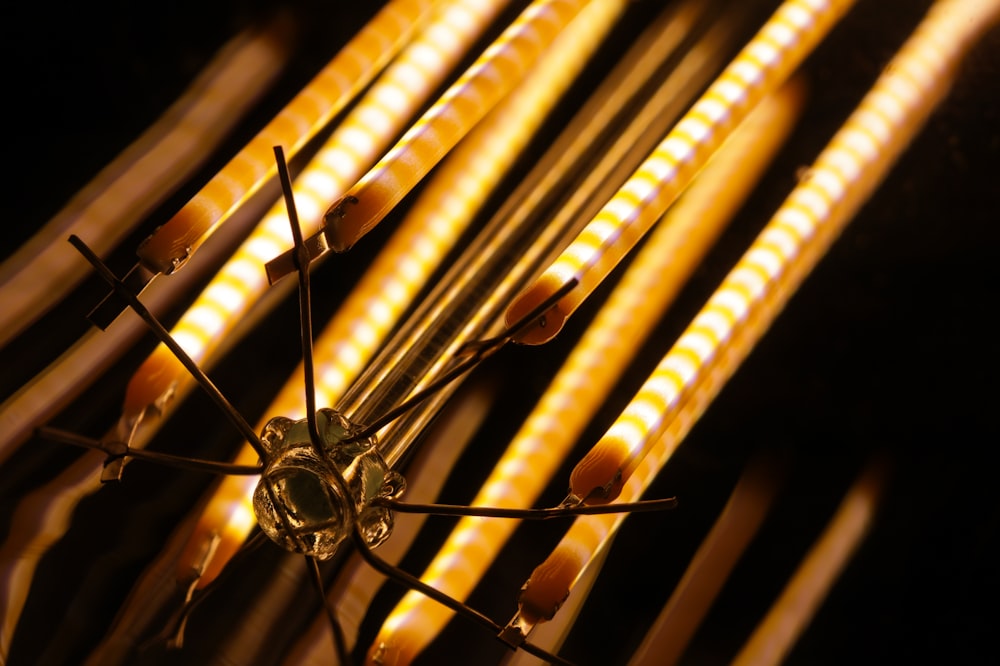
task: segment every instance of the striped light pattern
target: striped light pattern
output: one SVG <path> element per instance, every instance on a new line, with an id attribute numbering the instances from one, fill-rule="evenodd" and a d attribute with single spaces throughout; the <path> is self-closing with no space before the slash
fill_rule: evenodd
<path id="1" fill-rule="evenodd" d="M 789 131 L 800 106 L 800 89 L 795 86 L 761 105 L 675 207 L 664 218 L 582 338 L 473 500 L 472 506 L 526 508 L 533 504 L 630 362 L 633 357 L 729 219 L 756 182 Z M 453 597 L 465 600 L 517 525 L 517 521 L 462 518 L 422 577 L 422 581 Z M 408 663 L 438 634 L 453 613 L 417 592 L 409 592 L 388 616 L 370 651 L 388 663 Z"/>
<path id="2" fill-rule="evenodd" d="M 408 121 L 427 105 L 430 98 L 499 13 L 509 4 L 509 0 L 453 0 L 438 8 L 433 21 L 391 65 L 358 107 L 343 120 L 333 138 L 314 157 L 307 172 L 297 178 L 297 186 L 313 194 L 307 205 L 299 211 L 300 217 L 318 221 L 329 205 L 343 195 L 389 148 L 389 143 L 407 128 L 398 121 L 402 117 Z M 272 282 L 295 269 L 290 248 L 274 261 L 285 266 L 272 272 Z M 283 245 L 284 250 L 291 244 L 290 240 Z"/>
<path id="3" fill-rule="evenodd" d="M 315 78 L 176 214 L 142 243 L 137 252 L 142 263 L 155 273 L 169 273 L 175 270 L 201 245 L 214 228 L 230 215 L 269 178 L 276 173 L 272 146 L 283 145 L 289 159 L 367 85 L 410 38 L 431 12 L 437 0 L 392 0 L 326 65 Z"/>
<path id="4" fill-rule="evenodd" d="M 507 315 L 508 323 L 516 320 L 548 299 L 573 278 L 580 283 L 546 315 L 545 326 L 536 328 L 521 339 L 528 344 L 541 344 L 555 336 L 567 318 L 639 240 L 679 195 L 718 147 L 765 95 L 777 89 L 819 42 L 852 4 L 854 0 L 787 0 L 775 13 L 649 157 L 591 221 L 579 235 L 510 308 Z"/>
<path id="5" fill-rule="evenodd" d="M 873 88 L 819 157 L 804 180 L 798 185 L 613 426 L 572 473 L 571 485 L 575 494 L 586 497 L 595 487 L 606 487 L 624 502 L 637 499 L 745 356 L 768 327 L 787 300 L 878 183 L 948 89 L 955 66 L 980 33 L 1000 16 L 1000 2 L 982 3 L 959 0 L 940 1 L 885 70 Z M 601 548 L 620 520 L 601 516 L 579 517 L 549 558 L 533 574 L 523 598 L 523 611 L 535 614 L 554 612 L 580 572 Z"/>
<path id="6" fill-rule="evenodd" d="M 388 243 L 342 305 L 337 314 L 314 344 L 317 405 L 334 405 L 364 367 L 471 220 L 563 92 L 570 85 L 614 18 L 610 15 L 624 4 L 618 0 L 601 0 L 568 28 L 566 34 L 517 90 L 491 113 L 447 160 Z M 251 499 L 256 478 L 228 477 L 221 483 L 204 512 L 183 558 L 182 569 L 189 569 L 206 540 L 218 534 L 222 539 L 211 565 L 201 579 L 207 584 L 244 540 L 254 524 Z M 301 365 L 267 410 L 267 414 L 297 419 L 305 416 Z M 235 462 L 253 465 L 257 454 L 246 445 Z M 332 149 L 325 166 L 342 169 L 343 156 Z"/>
<path id="7" fill-rule="evenodd" d="M 485 115 L 499 100 L 517 84 L 543 51 L 587 2 L 584 0 L 535 0 L 477 60 L 407 132 L 400 140 L 344 197 L 327 215 L 327 239 L 336 251 L 345 251 L 381 221 L 384 217 Z"/>
<path id="8" fill-rule="evenodd" d="M 440 8 L 433 20 L 401 54 L 355 107 L 296 180 L 294 191 L 299 218 L 306 234 L 317 229 L 324 207 L 367 169 L 414 114 L 481 33 L 503 5 L 485 0 L 462 0 Z M 209 356 L 269 286 L 264 265 L 291 244 L 291 234 L 283 202 L 278 202 L 230 259 L 170 333 L 196 362 Z M 159 346 L 135 374 L 129 385 L 123 410 L 126 422 L 139 417 L 150 405 L 162 405 L 180 383 L 190 381 L 186 370 L 163 345 Z M 268 146 L 270 162 L 274 163 L 273 146 Z"/>

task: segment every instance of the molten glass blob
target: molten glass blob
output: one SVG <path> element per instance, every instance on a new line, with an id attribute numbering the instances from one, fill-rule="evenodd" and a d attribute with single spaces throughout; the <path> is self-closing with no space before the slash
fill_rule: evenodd
<path id="1" fill-rule="evenodd" d="M 374 437 L 362 441 L 344 442 L 350 435 L 352 426 L 343 416 L 331 409 L 319 409 L 317 413 L 317 428 L 321 441 L 314 445 L 310 440 L 307 421 L 277 417 L 269 421 L 263 430 L 261 440 L 269 455 L 265 468 L 254 494 L 254 510 L 261 529 L 276 543 L 287 550 L 323 559 L 331 558 L 340 544 L 356 526 L 370 547 L 375 547 L 387 540 L 393 525 L 393 516 L 387 508 L 371 505 L 372 500 L 382 497 L 398 497 L 405 489 L 405 481 L 399 474 L 390 470 L 375 445 Z"/>

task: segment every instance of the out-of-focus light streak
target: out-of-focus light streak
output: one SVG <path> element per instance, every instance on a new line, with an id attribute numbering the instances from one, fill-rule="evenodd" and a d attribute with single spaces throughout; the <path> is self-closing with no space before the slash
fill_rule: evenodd
<path id="1" fill-rule="evenodd" d="M 661 666 L 670 666 L 678 661 L 688 643 L 697 630 L 732 571 L 764 521 L 780 486 L 781 464 L 772 459 L 762 458 L 751 462 L 737 483 L 723 510 L 696 552 L 681 579 L 630 661 L 630 666 L 655 663 Z"/>
<path id="2" fill-rule="evenodd" d="M 228 42 L 175 103 L 151 126 L 111 162 L 54 217 L 0 267 L 0 346 L 4 345 L 66 296 L 87 274 L 87 265 L 64 239 L 72 233 L 88 240 L 97 253 L 106 253 L 197 169 L 271 84 L 288 59 L 288 27 L 279 21 L 259 30 L 244 31 Z"/>
<path id="3" fill-rule="evenodd" d="M 509 322 L 536 308 L 574 278 L 580 283 L 547 314 L 545 324 L 522 338 L 528 344 L 541 344 L 555 336 L 569 316 L 648 230 L 691 181 L 716 149 L 765 95 L 779 87 L 852 5 L 854 0 L 790 0 L 784 3 L 625 184 L 589 223 L 576 239 L 514 303 L 506 315 Z"/>
<path id="4" fill-rule="evenodd" d="M 13 519 L 11 529 L 12 538 L 8 538 L 0 549 L 0 563 L 6 564 L 3 576 L 0 580 L 0 607 L 3 611 L 3 622 L 0 628 L 0 654 L 8 655 L 12 637 L 26 600 L 40 556 L 65 533 L 71 518 L 77 497 L 95 492 L 101 486 L 97 470 L 103 457 L 95 452 L 87 455 L 50 483 L 40 487 L 22 500 L 19 510 Z M 53 497 L 68 497 L 69 501 L 53 501 Z"/>
<path id="5" fill-rule="evenodd" d="M 765 617 L 733 661 L 736 666 L 764 666 L 782 664 L 802 631 L 806 628 L 843 569 L 848 563 L 868 532 L 877 509 L 885 481 L 884 461 L 872 461 L 849 490 L 828 526 L 809 552 Z"/>

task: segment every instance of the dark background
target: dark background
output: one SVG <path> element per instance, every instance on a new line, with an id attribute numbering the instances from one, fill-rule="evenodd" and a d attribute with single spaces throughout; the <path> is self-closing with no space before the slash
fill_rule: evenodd
<path id="1" fill-rule="evenodd" d="M 689 648 L 685 663 L 724 663 L 735 654 L 825 525 L 849 485 L 874 454 L 887 460 L 890 479 L 872 531 L 789 658 L 790 663 L 983 663 L 994 659 L 1000 518 L 994 478 L 997 443 L 995 319 L 1000 199 L 1000 34 L 995 29 L 963 66 L 954 91 L 679 450 L 650 495 L 678 495 L 682 507 L 667 516 L 633 516 L 629 521 L 562 655 L 581 663 L 624 663 L 663 604 L 749 459 L 766 454 L 781 462 L 784 478 L 773 511 Z M 107 2 L 57 9 L 37 4 L 4 11 L 8 175 L 5 195 L 4 254 L 12 250 L 162 112 L 228 35 L 268 13 L 268 3 L 179 3 L 154 8 Z M 133 580 L 184 507 L 196 499 L 204 480 L 134 466 L 121 486 L 83 504 L 67 540 L 45 560 L 11 655 L 11 663 L 74 663 L 98 639 Z M 795 170 L 812 162 L 930 3 L 868 0 L 855 8 L 806 65 L 812 93 L 803 119 L 772 170 L 642 353 L 646 363 L 631 371 L 580 446 L 592 444 L 795 184 Z M 198 177 L 165 207 L 177 206 L 327 60 L 373 9 L 340 3 L 300 2 L 286 8 L 298 20 L 300 47 L 280 84 Z M 265 408 L 267 392 L 297 360 L 294 304 L 283 305 L 241 353 L 219 366 L 217 381 L 249 415 Z M 551 348 L 509 350 L 506 359 L 482 370 L 508 387 L 480 440 L 500 439 L 543 388 L 577 329 Z M 470 603 L 500 621 L 510 617 L 519 585 L 560 534 L 549 524 L 523 530 Z M 1 529 L 9 530 L 9 509 L 21 493 L 79 454 L 42 442 L 33 443 L 0 471 Z M 194 623 L 190 660 L 207 660 L 212 641 L 238 620 L 239 598 L 268 572 L 267 554 L 259 565 L 245 568 Z M 151 344 L 145 341 L 61 419 L 95 435 L 113 420 L 123 381 Z M 233 439 L 208 407 L 194 404 L 159 441 L 199 454 L 220 456 Z M 75 329 L 95 287 L 89 284 L 16 348 L 52 359 Z M 463 623 L 455 622 L 427 656 L 427 663 L 469 663 L 498 658 L 501 648 Z M 444 494 L 461 502 L 491 463 L 488 452 L 503 443 L 484 441 Z M 0 349 L 5 397 L 33 365 Z M 338 284 L 361 271 L 378 236 L 336 266 Z M 647 0 L 632 5 L 630 19 L 637 25 L 656 8 Z M 428 554 L 416 551 L 404 566 L 417 572 Z M 428 547 L 448 529 L 439 523 L 423 539 Z M 283 649 L 278 638 L 260 663 L 271 663 Z M 568 468 L 546 497 L 558 502 Z M 334 307 L 338 291 L 331 286 L 322 308 Z M 325 265 L 316 281 L 335 279 Z M 223 441 L 201 449 L 190 440 Z M 394 590 L 380 600 L 387 609 Z"/>

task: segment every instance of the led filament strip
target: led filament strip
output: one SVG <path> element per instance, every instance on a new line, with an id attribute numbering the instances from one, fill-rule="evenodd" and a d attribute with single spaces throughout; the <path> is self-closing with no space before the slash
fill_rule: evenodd
<path id="1" fill-rule="evenodd" d="M 406 48 L 340 124 L 315 157 L 297 177 L 294 192 L 301 222 L 305 231 L 317 229 L 325 205 L 364 173 L 403 128 L 494 16 L 495 9 L 482 0 L 465 0 L 443 7 L 430 24 Z M 274 206 L 170 332 L 196 362 L 207 358 L 218 345 L 232 334 L 236 326 L 269 287 L 264 265 L 292 243 L 283 201 Z M 126 394 L 122 426 L 126 433 L 151 406 L 161 411 L 169 396 L 183 393 L 193 385 L 185 369 L 165 346 L 160 345 L 134 375 Z M 269 144 L 270 159 L 273 163 L 273 144 Z M 451 36 L 443 41 L 441 33 Z"/>
<path id="2" fill-rule="evenodd" d="M 762 104 L 695 184 L 660 224 L 516 436 L 474 500 L 471 506 L 527 508 L 534 504 L 596 410 L 603 403 L 645 339 L 763 171 L 793 125 L 801 97 L 799 90 L 787 90 L 778 98 Z M 455 598 L 466 599 L 516 525 L 516 521 L 463 517 L 421 579 Z M 369 653 L 375 662 L 407 664 L 438 634 L 452 612 L 417 592 L 409 592 L 386 620 Z"/>
<path id="3" fill-rule="evenodd" d="M 573 471 L 570 490 L 579 497 L 593 497 L 594 489 L 608 489 L 609 500 L 636 501 L 716 394 L 760 338 L 791 295 L 876 186 L 946 92 L 956 66 L 978 35 L 998 19 L 1000 4 L 941 0 L 881 75 L 878 81 L 749 249 L 606 434 Z M 518 621 L 537 622 L 553 615 L 590 559 L 601 549 L 620 522 L 620 518 L 601 516 L 579 517 L 549 558 L 535 570 L 522 593 Z"/>
<path id="4" fill-rule="evenodd" d="M 878 181 L 944 91 L 952 67 L 979 31 L 996 18 L 996 4 L 942 0 L 775 218 L 678 343 L 631 407 L 572 475 L 574 495 L 598 501 L 594 487 L 625 499 L 637 498 L 781 306 Z M 522 300 L 521 309 L 571 277 L 583 277 L 583 286 L 564 300 L 549 323 L 567 317 L 681 191 L 755 103 L 777 87 L 850 3 L 786 2 L 752 47 L 748 47 L 638 172 L 593 219 L 589 227 Z M 476 208 L 482 205 L 488 179 L 494 183 L 503 167 L 487 161 L 480 139 L 509 144 L 508 164 L 524 136 L 495 134 L 522 121 L 532 103 L 519 108 L 512 102 L 482 121 L 481 135 L 468 137 L 416 205 L 392 243 L 316 347 L 330 355 L 319 362 L 320 404 L 337 401 Z M 324 207 L 358 180 L 428 99 L 413 101 L 370 148 L 367 128 L 379 127 L 398 91 L 382 96 L 393 77 L 392 65 L 364 98 L 334 136 L 298 180 L 295 194 L 308 229 L 317 230 Z M 226 277 L 208 289 L 205 302 L 176 332 L 200 359 L 210 360 L 213 340 L 231 335 L 228 323 L 241 319 L 249 305 L 230 305 L 267 288 L 261 265 L 289 246 L 284 209 L 279 205 L 267 216 L 280 226 L 264 227 Z M 533 575 L 521 604 L 523 627 L 547 617 L 616 528 L 622 518 L 579 518 L 550 562 Z M 181 565 L 209 582 L 253 526 L 241 479 L 212 498 Z M 447 25 L 447 11 L 480 12 L 479 31 L 501 8 L 467 3 L 393 3 L 376 17 L 395 24 L 390 40 L 402 50 L 395 63 L 419 57 L 410 38 L 438 48 L 466 22 Z M 390 169 L 382 162 L 351 191 L 378 214 L 343 227 L 348 246 L 408 187 L 393 190 L 386 199 L 368 196 L 393 178 L 411 185 L 457 140 L 451 135 L 432 144 L 415 144 L 409 133 L 394 151 L 423 156 L 416 170 L 404 170 L 396 152 Z M 186 376 L 175 369 L 172 358 L 158 352 L 131 386 L 120 432 L 186 389 Z M 501 539 L 510 526 L 463 520 L 458 538 L 463 553 L 444 552 L 438 584 L 461 598 L 473 584 L 471 560 L 487 552 L 486 540 Z M 404 613 L 427 602 L 409 595 L 378 638 L 410 659 L 435 632 L 438 609 Z M 477 504 L 531 503 L 538 490 L 519 481 L 558 461 L 541 462 L 537 449 L 525 459 L 502 463 Z M 546 398 L 536 419 L 525 425 L 523 439 L 543 442 L 554 450 L 551 420 L 559 414 L 569 441 L 580 424 L 568 424 L 566 399 Z M 269 414 L 302 415 L 300 375 L 298 371 Z M 157 254 L 160 269 L 173 270 L 204 237 L 180 247 L 165 233 L 159 238 L 172 248 Z M 208 202 L 223 219 L 258 183 L 228 191 Z M 606 346 L 617 326 L 640 315 L 621 315 L 609 324 L 604 316 L 587 335 Z M 41 507 L 25 507 L 15 524 L 53 521 L 55 499 Z M 702 184 L 696 180 L 666 219 L 681 215 Z M 597 1 L 580 10 L 581 3 L 538 3 L 583 16 Z M 589 377 L 570 381 L 569 391 L 598 390 Z M 670 268 L 682 274 L 698 262 L 694 252 L 676 264 Z M 481 114 L 478 110 L 460 119 L 471 128 Z M 443 81 L 443 70 L 425 84 L 430 91 Z M 67 484 L 92 487 L 95 481 L 67 478 Z M 4 654 L 9 644 L 8 621 L 16 621 L 16 612 L 5 621 Z M 201 556 L 206 547 L 218 549 L 210 562 Z M 155 427 L 152 422 L 136 439 L 146 439 Z M 665 300 L 676 287 L 664 281 Z M 249 166 L 236 180 L 258 172 Z M 462 57 L 434 54 L 433 61 Z M 427 237 L 415 229 L 433 225 Z M 536 342 L 549 338 L 552 328 L 541 333 Z M 345 157 L 366 156 L 345 166 Z M 375 293 L 388 298 L 373 306 Z M 534 123 L 548 112 L 537 108 Z M 534 83 L 545 88 L 545 73 Z M 761 632 L 774 633 L 768 620 Z M 482 533 L 466 531 L 475 522 Z M 614 216 L 614 229 L 602 225 Z M 412 71 L 398 80 L 412 82 Z M 152 240 L 142 251 L 155 250 Z"/>
<path id="5" fill-rule="evenodd" d="M 506 169 L 589 56 L 623 5 L 617 0 L 596 1 L 567 30 L 567 38 L 558 41 L 521 88 L 510 96 L 448 161 L 434 179 L 316 343 L 317 404 L 336 405 L 395 325 L 417 292 L 421 290 Z M 179 567 L 192 567 L 211 534 L 223 536 L 210 568 L 203 572 L 201 584 L 209 583 L 242 543 L 254 523 L 250 500 L 255 480 L 236 476 L 224 479 L 198 525 Z M 304 417 L 301 366 L 266 412 L 296 418 Z M 251 447 L 245 446 L 236 461 L 252 465 L 257 456 Z"/>
<path id="6" fill-rule="evenodd" d="M 206 236 L 275 173 L 273 146 L 282 145 L 290 159 L 368 84 L 419 28 L 437 3 L 433 0 L 391 0 L 296 97 L 189 202 L 170 220 L 151 235 L 137 251 L 146 268 L 155 273 L 169 273 L 179 268 L 204 241 Z"/>
<path id="7" fill-rule="evenodd" d="M 761 666 L 781 664 L 799 635 L 809 623 L 841 571 L 847 564 L 867 533 L 876 514 L 886 475 L 883 461 L 876 459 L 871 461 L 847 493 L 829 524 L 792 577 L 773 606 L 733 662 L 738 666 Z"/>

